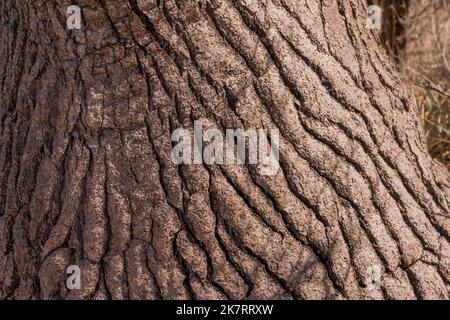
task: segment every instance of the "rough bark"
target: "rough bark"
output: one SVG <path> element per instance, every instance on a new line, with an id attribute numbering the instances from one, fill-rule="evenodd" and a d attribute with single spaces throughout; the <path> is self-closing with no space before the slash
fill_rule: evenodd
<path id="1" fill-rule="evenodd" d="M 347 299 L 448 299 L 450 287 L 450 261 L 449 176 L 429 158 L 418 121 L 417 108 L 391 62 L 381 50 L 376 37 L 366 27 L 367 2 L 358 0 L 213 0 L 209 1 L 167 0 L 105 0 L 49 1 L 1 0 L 0 11 L 0 299 L 29 299 L 33 298 L 132 299 Z M 173 165 L 170 158 L 172 130 L 179 127 L 192 128 L 195 118 L 216 128 L 280 128 L 280 172 L 274 177 L 260 175 L 254 166 Z M 79 31 L 67 31 L 65 11 L 68 4 L 79 4 L 83 13 L 83 28 Z M 75 264 L 82 268 L 82 291 L 65 289 L 65 267 Z M 375 264 L 382 268 L 381 289 L 367 288 L 368 269 Z"/>

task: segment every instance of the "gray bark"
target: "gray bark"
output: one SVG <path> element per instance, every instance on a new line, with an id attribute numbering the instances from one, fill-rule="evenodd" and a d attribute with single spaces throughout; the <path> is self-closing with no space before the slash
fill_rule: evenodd
<path id="1" fill-rule="evenodd" d="M 83 25 L 80 31 L 66 30 L 66 1 L 45 1 L 3 0 L 0 4 L 0 254 L 0 299 L 355 299 L 448 299 L 450 290 L 450 263 L 449 174 L 434 163 L 427 152 L 418 118 L 417 107 L 396 70 L 378 44 L 378 39 L 366 28 L 367 2 L 356 0 L 214 0 L 201 2 L 184 0 L 72 1 L 83 9 Z M 280 132 L 280 172 L 274 177 L 260 175 L 254 166 L 187 165 L 175 166 L 170 159 L 172 131 L 176 128 L 191 128 L 196 118 L 216 128 L 278 128 Z M 79 264 L 82 271 L 82 290 L 68 290 L 65 285 L 66 267 Z M 380 289 L 367 286 L 370 267 L 379 266 L 382 276 Z"/>

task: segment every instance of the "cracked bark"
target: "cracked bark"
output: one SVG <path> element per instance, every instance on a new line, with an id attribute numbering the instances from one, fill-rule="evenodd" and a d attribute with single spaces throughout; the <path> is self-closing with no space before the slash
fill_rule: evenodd
<path id="1" fill-rule="evenodd" d="M 83 9 L 83 30 L 69 32 L 65 27 L 66 1 L 5 1 L 0 4 L 0 299 L 308 299 L 448 299 L 450 290 L 450 221 L 449 214 L 450 176 L 429 157 L 418 121 L 417 108 L 391 62 L 381 50 L 377 38 L 366 29 L 366 1 L 350 0 L 247 0 L 173 1 L 132 0 L 72 1 Z M 170 160 L 172 130 L 181 127 L 193 129 L 193 120 L 201 119 L 205 126 L 220 128 L 280 128 L 280 172 L 274 177 L 261 176 L 253 166 L 175 166 Z M 74 263 L 82 269 L 82 290 L 66 290 L 65 269 Z M 379 265 L 383 275 L 380 289 L 367 287 L 368 268 Z"/>

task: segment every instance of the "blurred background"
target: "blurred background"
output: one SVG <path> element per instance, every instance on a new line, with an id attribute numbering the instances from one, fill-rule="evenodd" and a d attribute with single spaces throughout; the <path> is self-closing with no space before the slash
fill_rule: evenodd
<path id="1" fill-rule="evenodd" d="M 450 0 L 373 0 L 368 3 L 379 5 L 383 11 L 383 20 L 381 34 L 381 40 L 389 55 L 393 58 L 415 97 L 419 106 L 421 120 L 424 126 L 430 152 L 433 158 L 441 162 L 450 170 Z"/>

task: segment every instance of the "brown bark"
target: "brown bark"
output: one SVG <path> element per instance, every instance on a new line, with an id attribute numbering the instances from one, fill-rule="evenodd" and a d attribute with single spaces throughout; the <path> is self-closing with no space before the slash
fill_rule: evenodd
<path id="1" fill-rule="evenodd" d="M 450 290 L 450 261 L 449 176 L 432 162 L 426 150 L 418 120 L 417 108 L 396 71 L 366 26 L 366 1 L 353 0 L 228 0 L 192 1 L 184 0 L 72 1 L 83 9 L 83 26 L 81 31 L 68 31 L 65 26 L 67 1 L 2 0 L 0 8 L 0 299 L 58 298 L 111 299 L 248 299 L 384 299 L 448 299 Z M 192 128 L 195 118 L 216 128 L 280 128 L 280 170 L 275 177 L 261 176 L 254 166 L 175 165 L 170 161 L 171 132 L 178 127 Z M 82 290 L 66 290 L 65 269 L 74 263 L 82 268 Z M 380 266 L 382 273 L 381 289 L 366 287 L 370 266 Z"/>

